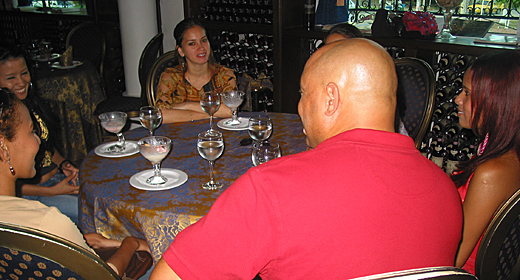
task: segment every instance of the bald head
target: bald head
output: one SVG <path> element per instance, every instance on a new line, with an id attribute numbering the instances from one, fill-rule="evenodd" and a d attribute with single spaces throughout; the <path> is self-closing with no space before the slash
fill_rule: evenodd
<path id="1" fill-rule="evenodd" d="M 395 113 L 397 80 L 394 62 L 385 49 L 376 43 L 366 39 L 357 38 L 346 40 L 341 40 L 324 46 L 314 53 L 308 61 L 301 78 L 302 97 L 299 104 L 298 109 L 308 137 L 308 144 L 312 147 L 339 133 L 356 128 L 364 128 L 389 131 L 393 131 L 394 117 Z"/>

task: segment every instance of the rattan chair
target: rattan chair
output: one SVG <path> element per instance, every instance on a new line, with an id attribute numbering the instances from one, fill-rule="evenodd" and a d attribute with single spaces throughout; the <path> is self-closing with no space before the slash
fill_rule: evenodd
<path id="1" fill-rule="evenodd" d="M 103 30 L 98 24 L 92 23 L 83 23 L 72 29 L 68 34 L 66 41 L 66 48 L 72 45 L 73 51 L 73 57 L 87 60 L 94 64 L 101 78 L 103 75 L 103 68 L 106 50 L 106 41 Z"/>
<path id="2" fill-rule="evenodd" d="M 127 96 L 112 96 L 104 100 L 99 104 L 98 104 L 94 113 L 97 116 L 105 112 L 116 111 L 127 112 L 129 120 L 129 124 L 134 123 L 136 124 L 140 122 L 136 119 L 139 115 L 139 111 L 140 107 L 148 105 L 148 101 L 145 90 L 146 78 L 151 70 L 152 65 L 160 54 L 160 48 L 163 42 L 163 33 L 159 33 L 148 42 L 141 54 L 138 67 L 138 74 L 141 87 L 141 94 L 140 98 Z M 100 128 L 100 141 L 109 140 L 113 137 L 113 135 L 107 134 Z M 129 125 L 124 128 L 128 129 Z"/>
<path id="3" fill-rule="evenodd" d="M 149 105 L 155 105 L 156 101 L 156 92 L 160 77 L 166 68 L 174 67 L 174 66 L 178 65 L 177 53 L 175 50 L 167 52 L 162 55 L 155 61 L 149 74 L 146 83 L 146 94 Z"/>
<path id="4" fill-rule="evenodd" d="M 433 69 L 424 61 L 416 58 L 407 57 L 401 58 L 395 60 L 395 65 L 398 78 L 398 104 L 404 105 L 404 114 L 401 118 L 409 135 L 414 139 L 415 145 L 419 150 L 422 141 L 428 131 L 433 113 L 435 98 L 435 83 Z"/>
<path id="5" fill-rule="evenodd" d="M 429 267 L 425 268 L 398 271 L 380 274 L 373 275 L 352 279 L 353 280 L 381 280 L 385 279 L 398 280 L 412 280 L 427 279 L 450 280 L 478 280 L 475 276 L 459 268 L 453 267 Z"/>
<path id="6" fill-rule="evenodd" d="M 493 280 L 497 279 L 506 280 L 516 280 L 520 278 L 520 189 L 505 202 L 495 214 L 484 234 L 478 250 L 475 266 L 476 275 L 479 279 L 486 280 Z"/>
<path id="7" fill-rule="evenodd" d="M 8 223 L 0 222 L 0 279 L 61 279 L 74 280 L 72 279 L 96 280 L 100 280 L 121 279 L 107 264 L 96 255 L 74 243 L 51 234 L 42 231 Z"/>

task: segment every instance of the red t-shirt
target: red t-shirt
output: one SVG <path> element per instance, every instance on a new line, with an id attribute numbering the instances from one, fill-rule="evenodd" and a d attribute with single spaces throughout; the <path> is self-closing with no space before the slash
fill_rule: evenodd
<path id="1" fill-rule="evenodd" d="M 259 272 L 262 279 L 345 279 L 392 271 L 433 266 L 453 266 L 462 230 L 462 211 L 460 198 L 452 181 L 441 169 L 420 154 L 411 138 L 399 134 L 372 130 L 358 129 L 342 133 L 323 142 L 313 150 L 289 156 L 285 156 L 249 170 L 222 194 L 205 217 L 179 234 L 163 256 L 171 268 L 183 279 L 251 279 Z"/>

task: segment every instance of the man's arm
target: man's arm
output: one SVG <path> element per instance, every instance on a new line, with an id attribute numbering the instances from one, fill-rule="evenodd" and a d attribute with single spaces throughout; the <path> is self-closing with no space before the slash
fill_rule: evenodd
<path id="1" fill-rule="evenodd" d="M 151 275 L 150 280 L 162 280 L 166 279 L 179 280 L 181 279 L 169 266 L 164 259 L 161 258 L 159 262 L 156 265 Z"/>

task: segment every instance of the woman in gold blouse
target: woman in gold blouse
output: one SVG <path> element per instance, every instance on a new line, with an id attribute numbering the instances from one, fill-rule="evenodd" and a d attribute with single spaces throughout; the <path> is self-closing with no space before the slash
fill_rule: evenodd
<path id="1" fill-rule="evenodd" d="M 161 75 L 157 91 L 157 100 L 156 105 L 162 109 L 163 123 L 183 122 L 201 119 L 208 118 L 208 114 L 203 111 L 200 105 L 199 98 L 200 93 L 212 90 L 220 92 L 236 89 L 236 78 L 232 69 L 227 68 L 216 63 L 205 29 L 198 20 L 189 18 L 182 21 L 174 28 L 174 36 L 177 44 L 176 49 L 178 53 L 179 65 L 175 67 L 166 69 Z M 222 103 L 219 110 L 213 116 L 222 118 L 231 117 L 231 110 Z"/>

